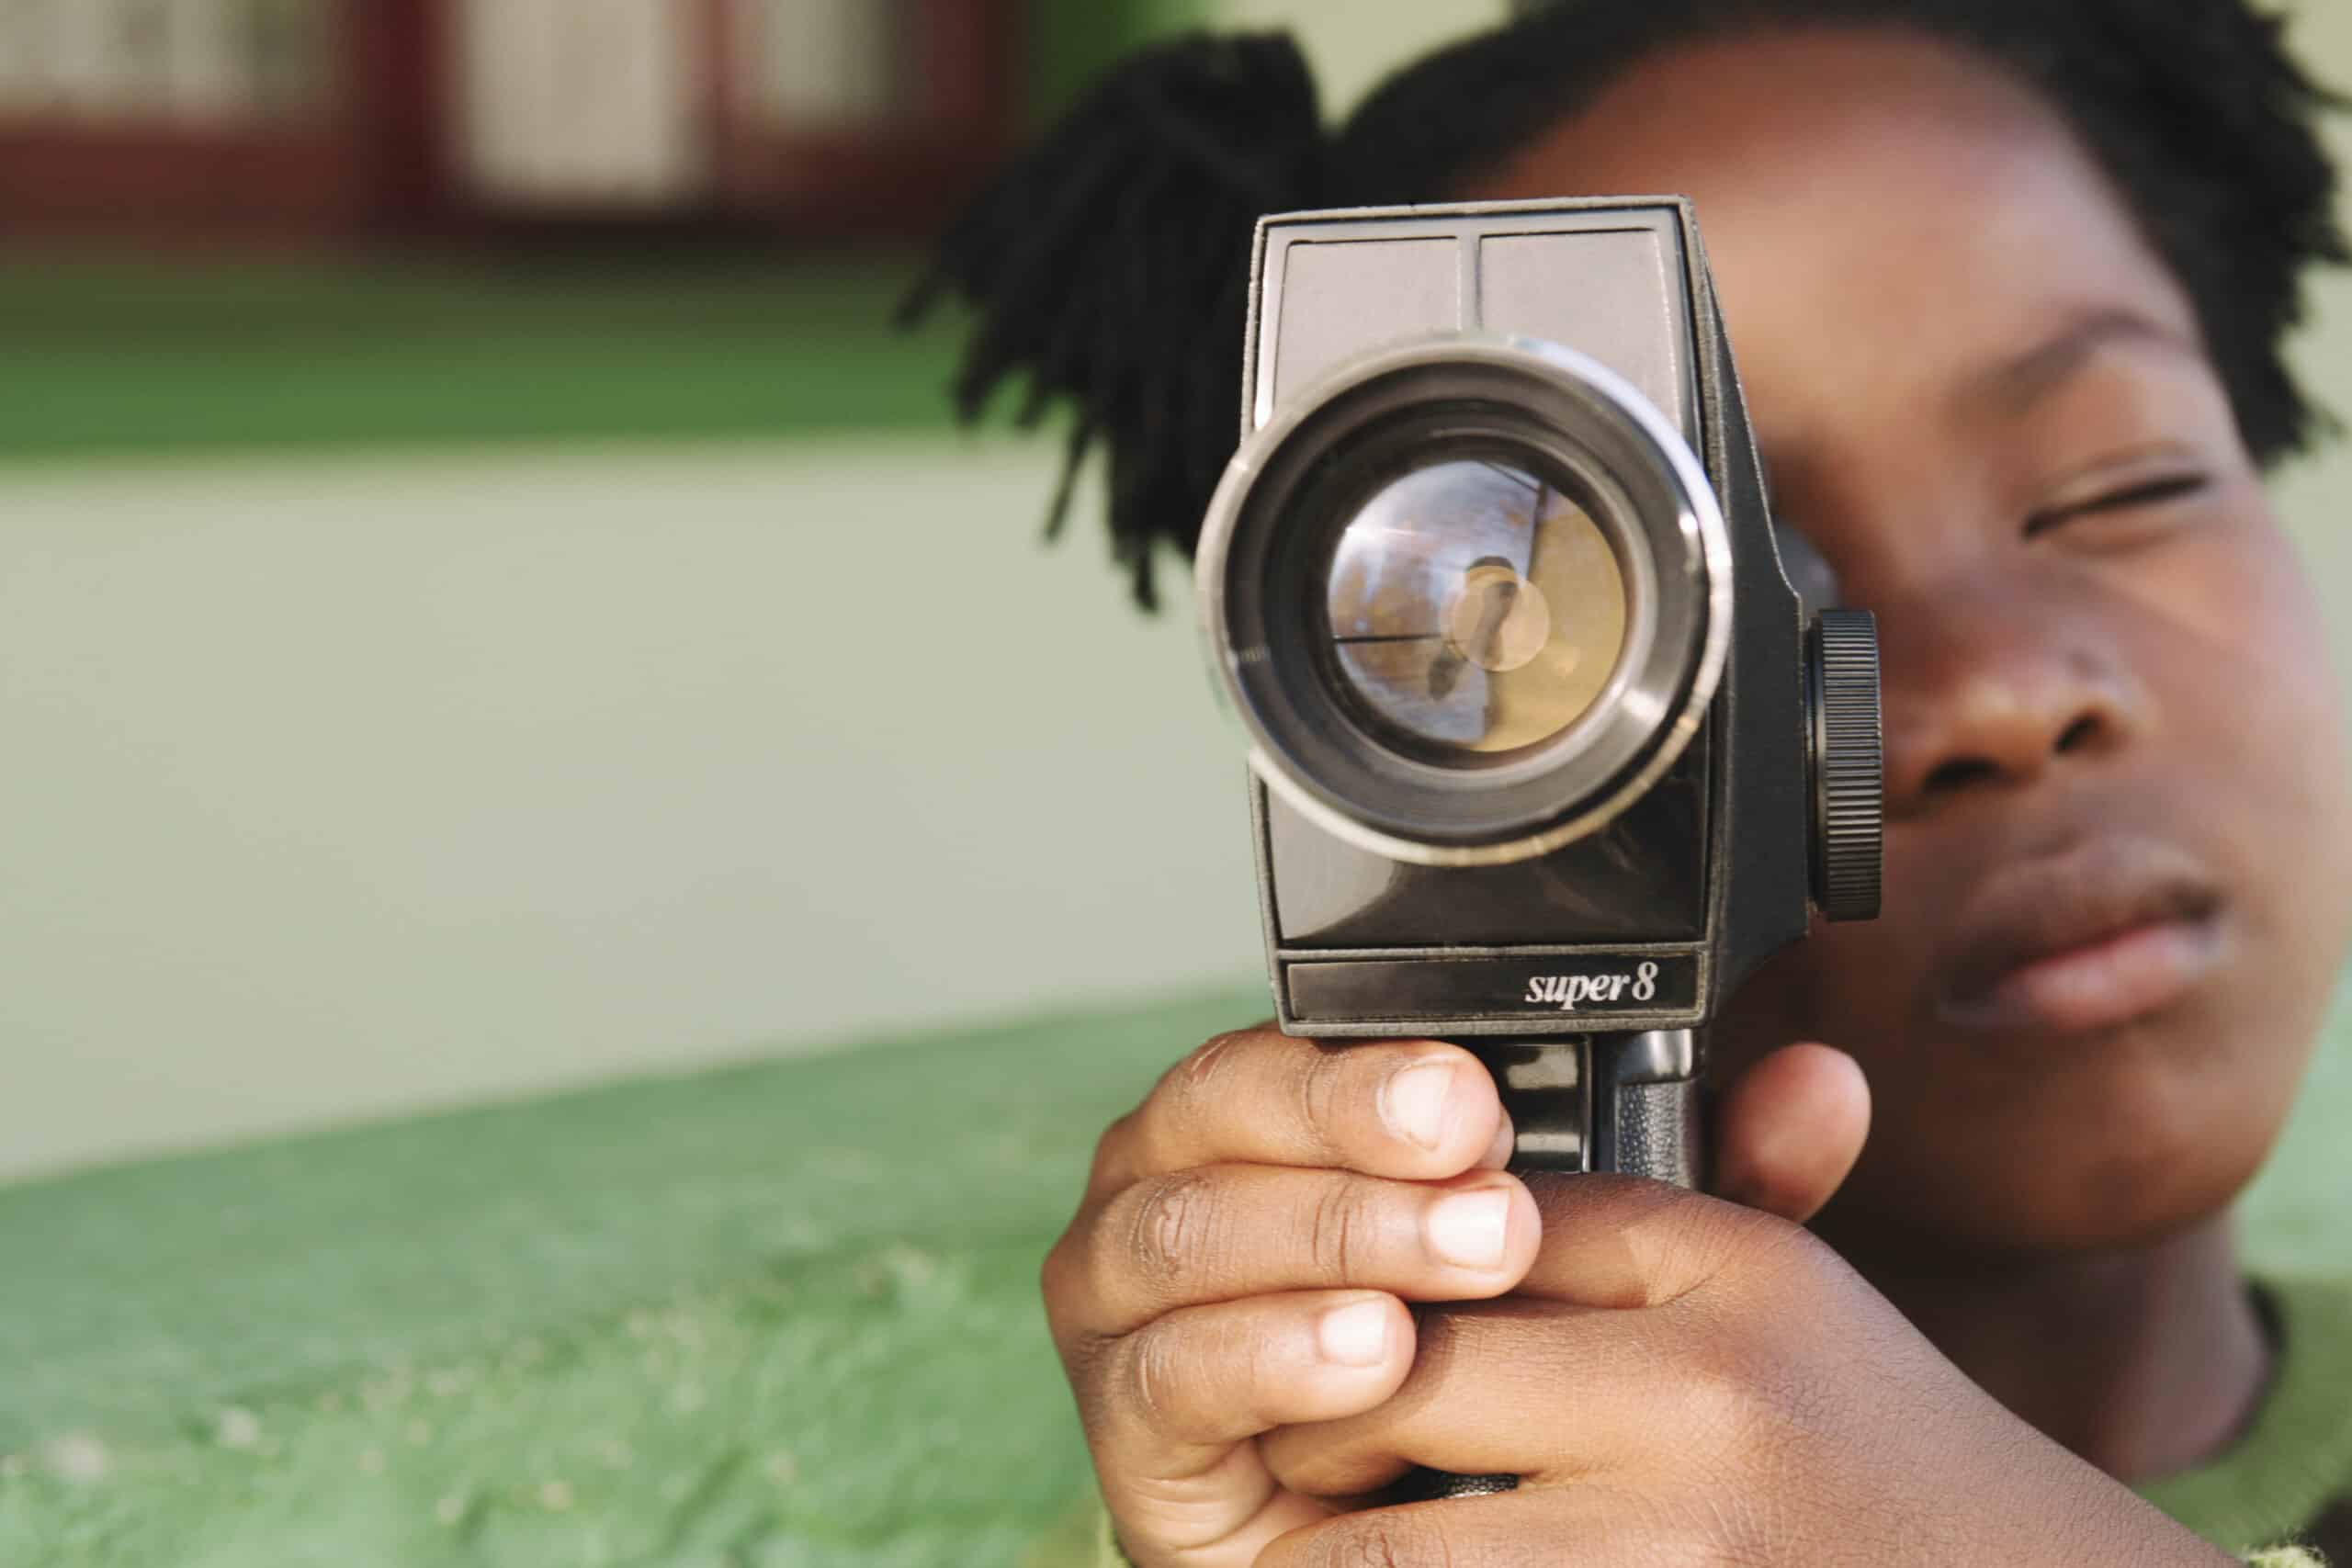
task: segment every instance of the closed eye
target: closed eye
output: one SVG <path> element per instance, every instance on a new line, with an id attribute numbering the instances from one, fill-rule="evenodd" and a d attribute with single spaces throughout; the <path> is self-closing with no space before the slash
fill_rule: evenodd
<path id="1" fill-rule="evenodd" d="M 2073 521 L 2098 515 L 2158 506 L 2205 491 L 2212 485 L 2211 478 L 2205 474 L 2185 473 L 2169 475 L 2137 483 L 2080 502 L 2050 508 L 2030 516 L 2026 523 L 2025 536 L 2030 539 Z"/>

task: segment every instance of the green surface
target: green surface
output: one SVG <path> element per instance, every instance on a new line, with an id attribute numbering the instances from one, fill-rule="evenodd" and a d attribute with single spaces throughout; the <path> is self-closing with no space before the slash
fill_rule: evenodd
<path id="1" fill-rule="evenodd" d="M 0 458 L 679 437 L 776 436 L 845 429 L 944 428 L 957 331 L 944 314 L 918 334 L 894 333 L 888 317 L 913 268 L 905 257 L 804 261 L 637 254 L 603 262 L 418 265 L 220 262 L 176 266 L 114 261 L 12 260 L 0 267 Z"/>
<path id="2" fill-rule="evenodd" d="M 1072 1205 L 1093 1138 L 1170 1062 L 1207 1034 L 1263 1012 L 1256 987 L 1159 1006 L 734 1068 L 76 1175 L 0 1192 L 0 1563 L 11 1568 L 211 1568 L 232 1564 L 1012 1565 L 1089 1495 L 1087 1465 L 1036 1302 L 1035 1266 Z M 2249 1205 L 2255 1258 L 2265 1269 L 2345 1274 L 2352 1150 L 2337 1131 L 2352 1105 L 2352 1033 L 2339 1021 L 2281 1154 Z"/>
<path id="3" fill-rule="evenodd" d="M 2284 1350 L 2258 1414 L 2222 1459 L 2139 1489 L 2143 1496 L 2209 1540 L 2232 1551 L 2280 1543 L 2313 1533 L 2352 1481 L 2352 1283 L 2341 1275 L 2328 1280 L 2271 1280 L 2270 1301 L 2278 1316 Z"/>
<path id="4" fill-rule="evenodd" d="M 1086 1466 L 1036 1303 L 1035 1268 L 1079 1190 L 1093 1136 L 1172 1059 L 1206 1034 L 1263 1012 L 1255 990 L 1116 1018 L 1071 1018 L 1009 1031 L 747 1067 L 82 1175 L 0 1192 L 0 1255 L 9 1259 L 0 1346 L 0 1564 L 51 1564 L 1008 1563 L 1086 1492 Z"/>

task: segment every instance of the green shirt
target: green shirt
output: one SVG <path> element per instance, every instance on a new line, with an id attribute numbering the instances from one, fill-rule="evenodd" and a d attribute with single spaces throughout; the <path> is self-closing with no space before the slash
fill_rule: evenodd
<path id="1" fill-rule="evenodd" d="M 2278 1352 L 2273 1384 L 2252 1427 L 2230 1450 L 2204 1466 L 2140 1488 L 2141 1495 L 2200 1535 L 2233 1551 L 2293 1540 L 2309 1541 L 2338 1564 L 2352 1564 L 2352 1280 L 2281 1280 L 2267 1282 L 2263 1296 L 2272 1311 Z"/>

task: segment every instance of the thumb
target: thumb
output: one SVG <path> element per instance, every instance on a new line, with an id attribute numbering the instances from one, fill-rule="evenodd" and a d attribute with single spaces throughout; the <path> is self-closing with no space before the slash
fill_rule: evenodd
<path id="1" fill-rule="evenodd" d="M 1747 1066 L 1718 1101 L 1714 1124 L 1716 1195 L 1801 1224 L 1813 1217 L 1849 1175 L 1867 1136 L 1871 1113 L 1870 1087 L 1854 1058 L 1827 1045 L 1806 1043 L 1784 1047 Z"/>

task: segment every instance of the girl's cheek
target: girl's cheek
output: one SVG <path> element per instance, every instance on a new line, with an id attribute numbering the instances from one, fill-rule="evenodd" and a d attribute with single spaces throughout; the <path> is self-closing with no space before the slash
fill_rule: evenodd
<path id="1" fill-rule="evenodd" d="M 2157 740 L 2167 764 L 2196 770 L 2214 814 L 2229 823 L 2222 841 L 2245 860 L 2244 888 L 2272 940 L 2308 950 L 2310 963 L 2332 974 L 2352 932 L 2352 813 L 2346 809 L 2352 750 L 2320 601 L 2299 550 L 2266 511 L 2207 531 L 2169 555 L 2147 587 L 2149 604 L 2163 607 L 2143 656 L 2161 685 L 2163 725 Z"/>

